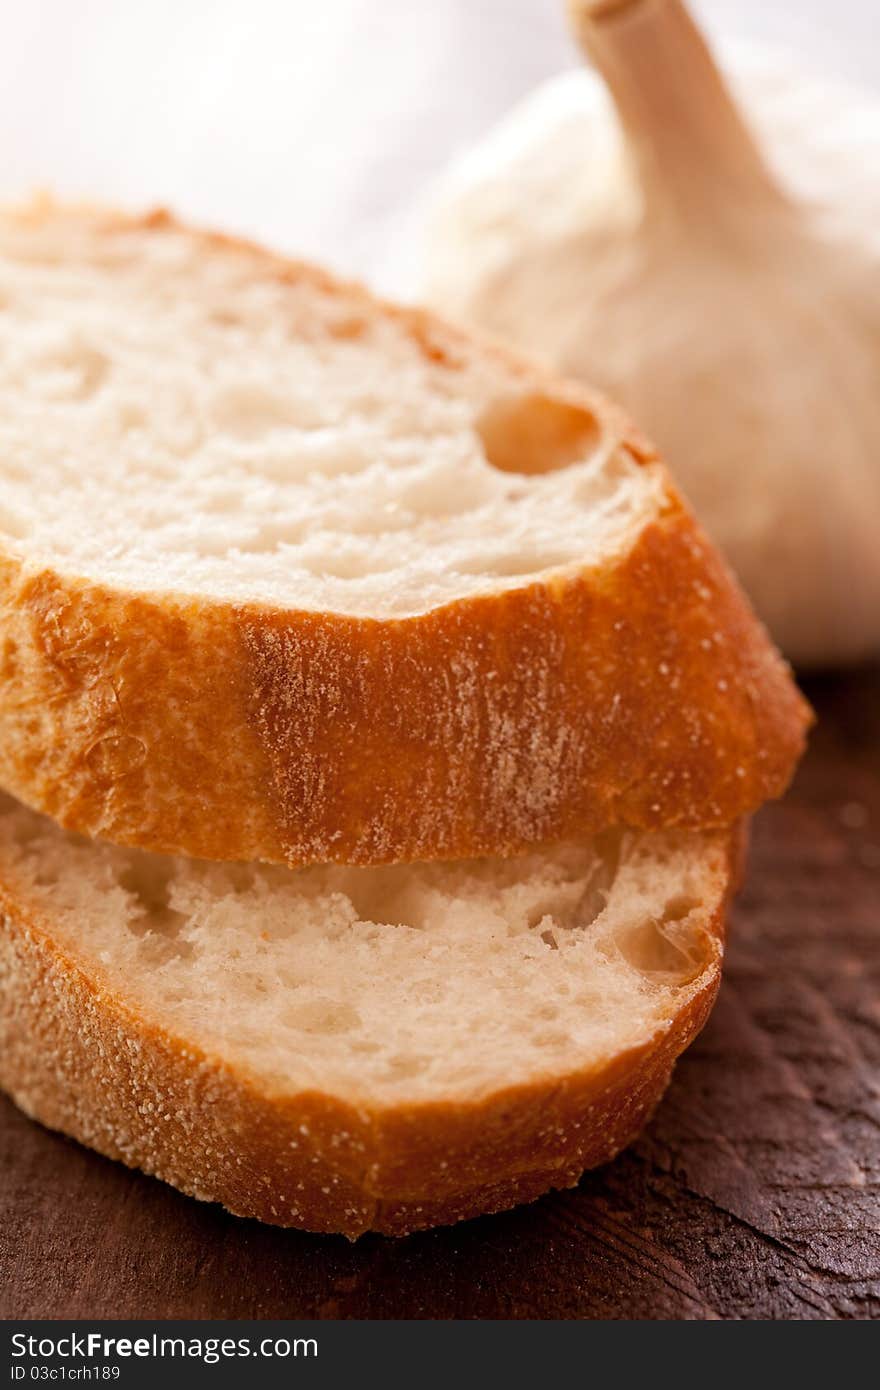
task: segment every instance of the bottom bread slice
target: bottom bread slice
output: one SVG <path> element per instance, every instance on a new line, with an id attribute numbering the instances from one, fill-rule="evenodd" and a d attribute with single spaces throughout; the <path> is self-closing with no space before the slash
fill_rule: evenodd
<path id="1" fill-rule="evenodd" d="M 371 868 L 320 867 L 303 870 L 171 859 L 84 841 L 5 798 L 0 803 L 0 1083 L 28 1114 L 98 1150 L 242 1216 L 353 1237 L 368 1230 L 397 1234 L 505 1208 L 576 1182 L 584 1169 L 605 1162 L 632 1140 L 661 1098 L 676 1058 L 704 1024 L 719 984 L 725 903 L 736 875 L 737 832 L 624 834 L 513 859 Z"/>

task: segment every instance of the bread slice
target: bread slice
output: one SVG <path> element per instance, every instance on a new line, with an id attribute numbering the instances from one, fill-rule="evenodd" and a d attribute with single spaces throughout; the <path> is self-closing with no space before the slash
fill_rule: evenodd
<path id="1" fill-rule="evenodd" d="M 0 813 L 0 1083 L 27 1113 L 97 1149 L 240 1215 L 353 1237 L 369 1229 L 396 1234 L 504 1208 L 576 1182 L 585 1168 L 608 1160 L 636 1135 L 667 1086 L 673 1062 L 704 1023 L 719 983 L 724 905 L 735 872 L 736 836 L 730 832 L 624 832 L 515 859 L 373 868 L 252 866 L 173 859 L 87 842 L 3 797 Z"/>
<path id="2" fill-rule="evenodd" d="M 783 790 L 802 742 L 807 710 L 740 593 L 679 499 L 655 454 L 610 406 L 424 314 L 384 306 L 356 288 L 252 246 L 181 228 L 163 213 L 139 219 L 42 203 L 0 218 L 0 785 L 68 827 L 125 844 L 216 859 L 373 863 L 504 853 L 620 822 L 642 827 L 727 824 Z"/>

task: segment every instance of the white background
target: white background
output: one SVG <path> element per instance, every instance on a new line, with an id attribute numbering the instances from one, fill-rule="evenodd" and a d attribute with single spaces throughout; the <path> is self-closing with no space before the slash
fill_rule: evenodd
<path id="1" fill-rule="evenodd" d="M 193 218 L 262 238 L 393 289 L 406 285 L 415 206 L 438 170 L 538 81 L 578 61 L 565 29 L 563 0 L 0 0 L 0 196 L 17 196 L 40 187 L 137 206 L 162 202 Z M 880 89 L 880 0 L 695 0 L 694 7 L 710 35 L 759 38 L 804 54 L 815 67 Z"/>

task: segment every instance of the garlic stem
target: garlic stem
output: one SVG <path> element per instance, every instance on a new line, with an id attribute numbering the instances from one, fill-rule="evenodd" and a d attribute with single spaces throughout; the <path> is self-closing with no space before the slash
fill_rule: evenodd
<path id="1" fill-rule="evenodd" d="M 788 203 L 770 173 L 719 72 L 700 33 L 681 0 L 568 0 L 570 22 L 580 47 L 608 85 L 648 202 L 677 207 L 689 216 L 720 214 L 758 199 L 784 207 Z"/>

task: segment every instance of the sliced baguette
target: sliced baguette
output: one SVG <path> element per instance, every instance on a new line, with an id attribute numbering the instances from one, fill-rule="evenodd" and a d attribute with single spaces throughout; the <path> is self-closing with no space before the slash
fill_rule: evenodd
<path id="1" fill-rule="evenodd" d="M 28 1114 L 98 1150 L 240 1215 L 353 1237 L 369 1229 L 395 1234 L 505 1208 L 577 1181 L 583 1169 L 606 1161 L 632 1140 L 659 1101 L 676 1058 L 704 1023 L 719 983 L 724 905 L 736 871 L 737 839 L 732 832 L 627 832 L 518 859 L 368 868 L 286 868 L 176 860 L 84 841 L 4 797 L 0 808 L 0 1083 Z"/>
<path id="2" fill-rule="evenodd" d="M 506 853 L 620 822 L 639 827 L 725 825 L 783 790 L 802 744 L 807 712 L 781 662 L 651 450 L 610 406 L 421 313 L 396 310 L 319 272 L 238 242 L 182 229 L 163 213 L 140 219 L 43 203 L 0 218 L 0 785 L 68 827 L 125 844 L 216 859 L 372 863 Z"/>

